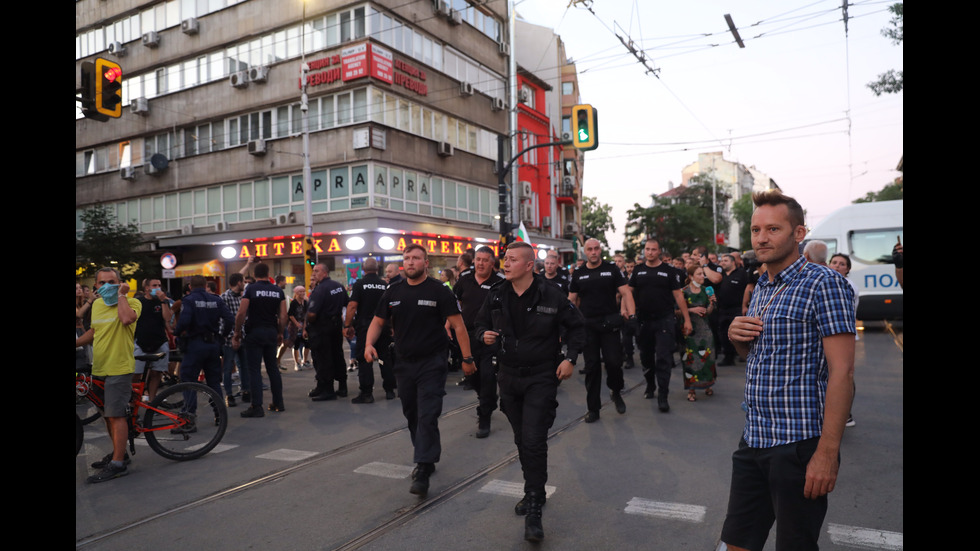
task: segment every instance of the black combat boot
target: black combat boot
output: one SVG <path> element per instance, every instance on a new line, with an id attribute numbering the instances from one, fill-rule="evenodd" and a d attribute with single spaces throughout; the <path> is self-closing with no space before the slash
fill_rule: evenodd
<path id="1" fill-rule="evenodd" d="M 543 493 L 533 492 L 528 492 L 525 496 L 525 500 L 527 512 L 525 519 L 525 540 L 536 543 L 544 540 L 544 534 L 542 524 L 542 508 L 545 501 L 545 497 Z"/>

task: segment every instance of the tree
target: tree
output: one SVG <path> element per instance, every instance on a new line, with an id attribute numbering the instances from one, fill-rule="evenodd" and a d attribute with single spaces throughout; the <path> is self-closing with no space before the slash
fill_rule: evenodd
<path id="1" fill-rule="evenodd" d="M 752 213 L 753 213 L 754 207 L 751 194 L 746 193 L 732 204 L 732 217 L 739 223 L 739 241 L 743 248 L 751 247 L 751 234 L 750 230 Z"/>
<path id="2" fill-rule="evenodd" d="M 877 80 L 867 84 L 877 97 L 884 93 L 897 93 L 903 91 L 903 70 L 890 70 L 880 74 Z M 902 44 L 904 31 L 903 14 L 903 3 L 899 2 L 887 8 L 892 12 L 893 16 L 890 22 L 890 27 L 886 27 L 882 29 L 881 34 L 892 41 L 896 45 Z"/>
<path id="3" fill-rule="evenodd" d="M 857 199 L 852 202 L 857 203 L 865 203 L 882 201 L 899 200 L 903 199 L 903 180 L 899 179 L 894 182 L 885 186 L 880 190 L 876 192 L 869 192 L 862 198 Z"/>
<path id="4" fill-rule="evenodd" d="M 712 221 L 712 188 L 709 174 L 697 179 L 692 178 L 693 185 L 689 185 L 667 198 L 656 198 L 652 207 L 643 207 L 636 203 L 627 213 L 628 220 L 624 245 L 624 255 L 628 258 L 638 256 L 642 250 L 646 237 L 653 237 L 658 239 L 662 248 L 674 256 L 702 245 L 714 248 L 714 225 Z M 719 189 L 716 199 L 717 224 L 720 229 L 728 226 L 724 207 L 728 196 Z"/>
<path id="5" fill-rule="evenodd" d="M 589 197 L 584 197 L 582 211 L 582 234 L 586 239 L 591 238 L 595 238 L 601 242 L 605 251 L 609 251 L 609 245 L 605 235 L 607 231 L 615 232 L 616 230 L 611 214 L 612 206 L 599 202 L 597 198 Z"/>
<path id="6" fill-rule="evenodd" d="M 146 254 L 138 251 L 143 242 L 138 226 L 134 224 L 121 224 L 117 221 L 114 210 L 110 206 L 99 205 L 85 211 L 81 216 L 84 228 L 80 239 L 76 239 L 76 275 L 92 276 L 100 267 L 111 266 L 119 269 L 124 279 L 144 275 L 145 269 L 141 266 L 149 261 Z"/>

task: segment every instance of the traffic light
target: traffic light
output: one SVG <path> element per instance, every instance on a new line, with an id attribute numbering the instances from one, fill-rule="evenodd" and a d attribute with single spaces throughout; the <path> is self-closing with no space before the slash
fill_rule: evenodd
<path id="1" fill-rule="evenodd" d="M 305 284 L 309 290 L 313 268 L 317 264 L 316 248 L 313 239 L 310 237 L 304 237 L 304 268 Z"/>
<path id="2" fill-rule="evenodd" d="M 597 110 L 589 104 L 581 104 L 573 106 L 572 111 L 572 122 L 574 126 L 573 130 L 572 145 L 577 148 L 583 150 L 595 150 L 598 146 L 597 117 Z"/>
<path id="3" fill-rule="evenodd" d="M 81 66 L 81 76 L 82 110 L 85 117 L 104 122 L 111 118 L 120 118 L 122 110 L 122 74 L 121 67 L 116 63 L 98 57 L 94 62 L 83 62 Z"/>

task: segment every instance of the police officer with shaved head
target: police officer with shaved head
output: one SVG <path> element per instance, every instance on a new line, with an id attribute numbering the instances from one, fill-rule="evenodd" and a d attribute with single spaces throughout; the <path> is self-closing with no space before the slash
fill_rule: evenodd
<path id="1" fill-rule="evenodd" d="M 369 257 L 364 260 L 362 267 L 365 275 L 353 284 L 344 322 L 345 336 L 349 338 L 356 336 L 356 359 L 358 363 L 359 395 L 352 399 L 352 403 L 367 404 L 374 402 L 373 389 L 375 381 L 374 377 L 373 362 L 363 357 L 367 338 L 367 333 L 378 304 L 388 285 L 378 274 L 379 264 L 376 258 Z M 386 398 L 390 400 L 395 398 L 396 383 L 393 371 L 393 363 L 389 357 L 391 339 L 389 331 L 382 331 L 375 346 L 379 354 L 379 366 Z"/>

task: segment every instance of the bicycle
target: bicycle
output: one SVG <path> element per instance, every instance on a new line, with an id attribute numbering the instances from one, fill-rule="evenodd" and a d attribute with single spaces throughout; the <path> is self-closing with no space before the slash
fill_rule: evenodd
<path id="1" fill-rule="evenodd" d="M 164 458 L 179 461 L 193 460 L 201 457 L 213 450 L 222 439 L 227 428 L 228 417 L 225 405 L 219 394 L 208 386 L 195 382 L 182 382 L 160 390 L 153 401 L 148 404 L 143 398 L 146 376 L 146 369 L 141 381 L 132 383 L 132 393 L 127 415 L 129 428 L 129 452 L 136 455 L 135 440 L 142 435 L 150 448 Z M 89 401 L 101 412 L 104 406 L 104 382 L 88 374 L 76 372 L 76 395 Z M 84 434 L 81 418 L 76 410 L 76 456 L 80 451 Z M 136 356 L 137 361 L 151 362 L 162 358 L 165 353 Z M 197 411 L 200 404 L 204 411 Z"/>
<path id="2" fill-rule="evenodd" d="M 80 419 L 82 425 L 87 425 L 101 417 L 101 411 L 94 403 L 83 396 L 76 393 L 75 400 L 76 412 Z M 178 376 L 169 372 L 162 372 L 162 376 L 159 385 L 158 389 L 164 389 L 177 384 L 180 382 Z M 84 373 L 91 373 L 91 363 L 80 367 L 75 368 Z M 151 355 L 148 357 L 155 358 L 162 357 L 163 353 L 157 355 Z M 144 371 L 148 369 L 152 362 L 147 362 Z M 172 350 L 170 354 L 171 359 L 175 356 Z"/>

